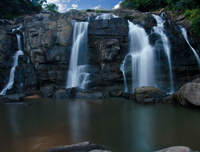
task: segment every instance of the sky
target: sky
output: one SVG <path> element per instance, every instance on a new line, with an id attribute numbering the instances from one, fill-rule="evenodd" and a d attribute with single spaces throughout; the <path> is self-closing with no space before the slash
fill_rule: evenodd
<path id="1" fill-rule="evenodd" d="M 58 11 L 61 12 L 65 12 L 70 9 L 76 9 L 80 10 L 85 9 L 98 9 L 102 8 L 105 9 L 112 9 L 113 7 L 115 8 L 119 7 L 119 3 L 122 1 L 118 0 L 47 0 L 47 3 L 55 3 L 58 7 L 59 5 Z"/>

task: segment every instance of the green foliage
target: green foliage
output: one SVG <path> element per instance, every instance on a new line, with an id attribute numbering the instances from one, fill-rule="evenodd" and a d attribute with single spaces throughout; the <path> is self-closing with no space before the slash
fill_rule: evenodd
<path id="1" fill-rule="evenodd" d="M 125 0 L 120 4 L 122 8 L 137 9 L 135 10 L 145 11 L 149 11 L 156 10 L 162 7 L 166 6 L 166 1 L 164 0 Z"/>
<path id="2" fill-rule="evenodd" d="M 187 10 L 184 15 L 190 20 L 192 21 L 192 25 L 191 26 L 194 32 L 199 36 L 200 36 L 200 10 L 198 9 L 195 9 L 191 10 Z"/>
<path id="3" fill-rule="evenodd" d="M 195 9 L 191 10 L 187 10 L 184 14 L 187 18 L 191 20 L 195 19 L 199 16 L 200 12 L 200 10 L 198 9 Z"/>
<path id="4" fill-rule="evenodd" d="M 9 20 L 10 20 L 14 19 L 13 18 L 12 14 L 7 12 L 5 13 L 7 14 L 2 17 Z"/>
<path id="5" fill-rule="evenodd" d="M 167 6 L 167 10 L 175 10 L 182 11 L 180 10 L 194 9 L 198 7 L 196 6 L 200 6 L 200 0 L 125 0 L 121 3 L 121 7 L 124 8 L 134 9 L 142 11 L 153 11 Z"/>
<path id="6" fill-rule="evenodd" d="M 45 8 L 44 6 L 45 9 L 50 11 L 54 13 L 58 13 L 57 9 L 58 11 L 58 6 L 56 4 L 52 3 L 45 4 Z"/>
<path id="7" fill-rule="evenodd" d="M 195 18 L 194 17 L 193 22 L 191 26 L 195 33 L 199 36 L 200 36 L 200 15 L 197 15 L 199 16 Z"/>
<path id="8" fill-rule="evenodd" d="M 31 0 L 33 1 L 28 0 L 24 1 L 26 0 L 4 0 L 0 1 L 0 18 L 12 19 L 17 16 L 25 14 L 28 14 L 36 12 L 40 12 L 42 9 L 42 3 L 46 1 L 47 0 Z"/>
<path id="9" fill-rule="evenodd" d="M 103 10 L 95 9 L 95 12 L 96 14 L 101 13 L 110 13 L 110 11 L 108 10 Z"/>
<path id="10" fill-rule="evenodd" d="M 44 46 L 45 48 L 49 48 L 50 46 L 47 45 L 49 44 L 45 44 Z"/>

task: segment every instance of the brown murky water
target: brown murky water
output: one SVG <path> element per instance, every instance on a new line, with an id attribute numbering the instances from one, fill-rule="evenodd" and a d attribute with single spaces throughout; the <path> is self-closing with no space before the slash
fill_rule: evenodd
<path id="1" fill-rule="evenodd" d="M 188 146 L 194 150 L 200 150 L 200 109 L 187 108 L 179 105 L 154 104 L 144 105 L 135 103 L 130 100 L 120 99 L 92 100 L 84 100 L 80 99 L 72 100 L 36 99 L 30 99 L 25 102 L 31 103 L 31 106 L 6 106 L 0 105 L 0 152 L 43 152 L 52 147 L 63 145 L 72 144 L 85 141 L 109 146 L 111 151 L 116 152 L 149 152 L 168 147 L 181 145 Z"/>

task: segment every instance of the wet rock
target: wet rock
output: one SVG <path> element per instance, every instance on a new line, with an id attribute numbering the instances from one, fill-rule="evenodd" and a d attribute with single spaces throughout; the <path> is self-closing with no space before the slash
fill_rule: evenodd
<path id="1" fill-rule="evenodd" d="M 76 94 L 79 89 L 80 88 L 72 87 L 74 88 L 70 88 L 66 89 L 67 95 L 68 93 L 69 98 L 75 98 Z"/>
<path id="2" fill-rule="evenodd" d="M 168 95 L 168 96 L 164 98 L 162 102 L 165 103 L 174 103 L 175 101 L 174 96 L 172 95 Z"/>
<path id="3" fill-rule="evenodd" d="M 104 147 L 100 145 L 94 144 L 91 143 L 87 141 L 88 142 L 82 142 L 77 144 L 69 145 L 61 146 L 48 149 L 47 151 L 52 152 L 56 152 L 63 151 L 61 152 L 66 151 L 76 151 L 74 150 L 79 151 L 87 151 L 95 149 L 104 149 Z"/>
<path id="4" fill-rule="evenodd" d="M 175 147 L 171 147 L 164 149 L 156 151 L 154 152 L 196 152 L 194 151 L 188 147 L 182 146 L 173 146 Z"/>
<path id="5" fill-rule="evenodd" d="M 109 95 L 112 97 L 121 97 L 123 92 L 121 91 L 123 90 L 113 90 L 109 92 Z"/>
<path id="6" fill-rule="evenodd" d="M 58 90 L 60 91 L 56 91 L 53 96 L 54 99 L 68 99 L 69 97 L 69 96 L 66 91 L 67 90 Z"/>
<path id="7" fill-rule="evenodd" d="M 24 95 L 22 94 L 13 94 L 11 95 L 6 95 L 0 96 L 0 101 L 7 102 L 19 102 L 24 100 Z"/>
<path id="8" fill-rule="evenodd" d="M 26 106 L 31 105 L 29 103 L 21 102 L 13 102 L 15 103 L 11 102 L 13 103 L 6 103 L 3 105 L 10 106 Z"/>
<path id="9" fill-rule="evenodd" d="M 87 93 L 80 92 L 76 93 L 76 97 L 75 95 L 76 98 L 89 99 L 103 99 L 104 97 L 102 93 L 102 92 Z"/>
<path id="10" fill-rule="evenodd" d="M 142 86 L 144 87 L 136 88 L 135 88 L 134 92 L 131 96 L 130 99 L 134 100 L 140 103 L 153 103 L 162 102 L 163 98 L 167 97 L 166 96 L 166 94 L 162 92 L 159 88 L 146 86 Z"/>
<path id="11" fill-rule="evenodd" d="M 131 93 L 124 92 L 122 96 L 123 98 L 130 99 Z"/>
<path id="12" fill-rule="evenodd" d="M 187 106 L 193 105 L 196 106 L 200 106 L 200 78 L 198 78 L 194 80 L 190 83 L 188 83 L 184 85 L 180 88 L 179 92 L 175 93 L 174 96 L 174 97 L 176 101 L 177 102 L 182 105 Z"/>
<path id="13" fill-rule="evenodd" d="M 128 30 L 128 24 L 127 20 L 126 20 L 122 18 L 113 18 L 109 20 L 96 20 L 92 21 L 90 25 L 89 26 L 89 34 L 92 35 L 96 35 L 113 36 L 127 36 Z"/>
<path id="14" fill-rule="evenodd" d="M 52 97 L 55 91 L 55 87 L 53 86 L 49 86 L 45 87 L 42 87 L 39 91 L 39 95 L 46 98 L 47 97 Z"/>

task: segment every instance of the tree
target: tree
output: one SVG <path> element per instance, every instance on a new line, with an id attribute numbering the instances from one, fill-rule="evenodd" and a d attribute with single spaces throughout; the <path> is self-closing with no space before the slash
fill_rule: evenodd
<path id="1" fill-rule="evenodd" d="M 45 6 L 44 9 L 48 10 L 55 13 L 58 13 L 58 6 L 56 4 L 52 3 L 49 3 L 44 5 Z"/>

